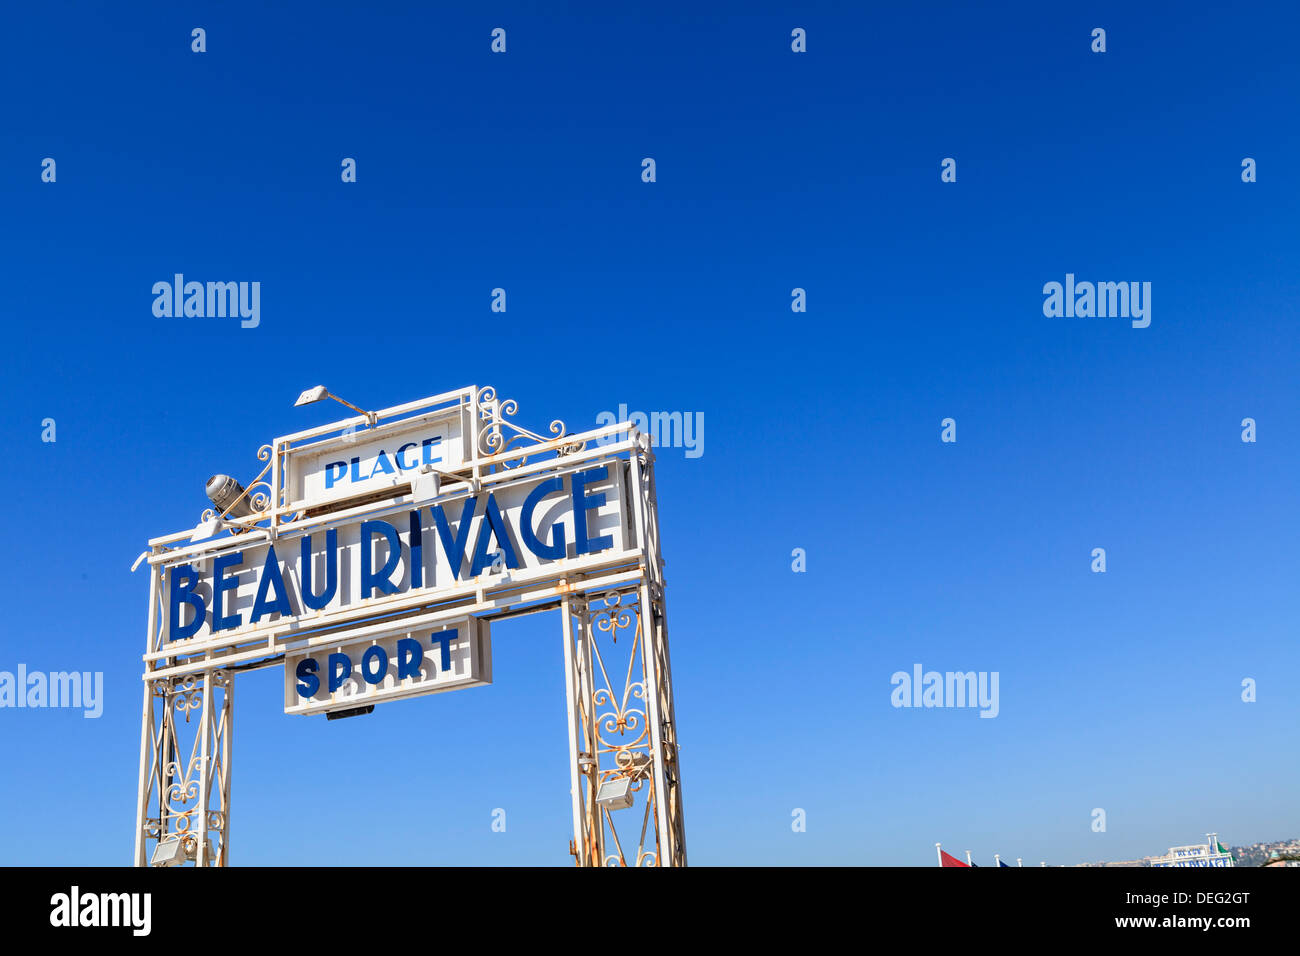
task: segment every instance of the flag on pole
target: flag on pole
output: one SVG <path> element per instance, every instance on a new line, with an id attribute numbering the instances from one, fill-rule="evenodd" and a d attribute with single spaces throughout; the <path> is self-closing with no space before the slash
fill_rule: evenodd
<path id="1" fill-rule="evenodd" d="M 999 860 L 999 866 L 1002 867 L 1008 867 L 1008 864 L 1003 861 Z"/>
<path id="2" fill-rule="evenodd" d="M 1235 863 L 1235 856 L 1229 853 L 1231 852 L 1225 848 L 1222 843 L 1216 840 L 1217 849 L 1219 853 L 1224 854 L 1229 854 Z"/>
<path id="3" fill-rule="evenodd" d="M 945 851 L 939 850 L 940 860 L 941 867 L 968 867 L 968 864 L 949 854 Z"/>

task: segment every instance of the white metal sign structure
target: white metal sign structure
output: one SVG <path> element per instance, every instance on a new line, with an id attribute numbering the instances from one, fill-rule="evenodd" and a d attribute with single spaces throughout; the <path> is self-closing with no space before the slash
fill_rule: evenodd
<path id="1" fill-rule="evenodd" d="M 547 439 L 512 422 L 517 403 L 499 400 L 491 387 L 470 387 L 281 437 L 259 450 L 262 473 L 223 513 L 204 512 L 199 528 L 149 541 L 150 588 L 134 864 L 229 864 L 233 677 L 244 670 L 283 665 L 286 714 L 347 716 L 393 700 L 491 684 L 493 620 L 558 608 L 562 618 L 574 837 L 569 848 L 578 865 L 686 865 L 686 854 L 652 453 L 649 438 L 623 422 L 572 435 L 556 420 Z"/>

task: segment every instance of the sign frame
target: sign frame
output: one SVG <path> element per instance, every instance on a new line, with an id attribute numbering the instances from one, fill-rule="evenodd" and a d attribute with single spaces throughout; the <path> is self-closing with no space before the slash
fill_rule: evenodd
<path id="1" fill-rule="evenodd" d="M 488 634 L 493 620 L 558 609 L 562 616 L 574 837 L 569 848 L 579 865 L 686 865 L 685 840 L 651 439 L 624 421 L 570 435 L 561 421 L 551 421 L 549 439 L 512 421 L 519 406 L 489 387 L 471 386 L 278 437 L 257 452 L 265 466 L 244 493 L 253 514 L 243 517 L 204 511 L 198 529 L 149 539 L 149 587 L 134 863 L 187 860 L 197 865 L 228 865 L 234 676 L 240 672 L 274 666 L 332 647 L 358 646 L 385 629 L 441 629 L 453 621 L 473 621 Z M 618 546 L 575 553 L 527 566 L 486 569 L 443 586 L 375 595 L 315 616 L 281 615 L 197 640 L 168 638 L 167 573 L 185 563 L 214 570 L 238 550 L 284 545 L 312 533 L 475 498 L 475 507 L 459 514 L 479 519 L 478 501 L 532 487 L 575 485 L 566 540 L 578 541 L 576 476 L 603 468 L 615 492 L 615 513 Z M 345 449 L 417 433 L 433 423 L 456 423 L 464 459 L 424 469 L 419 478 L 402 475 L 356 494 L 307 494 L 300 482 L 306 462 L 322 462 Z M 640 833 L 619 838 L 602 796 L 607 786 L 645 797 Z M 611 671 L 628 675 L 621 691 L 609 684 L 607 657 L 627 658 Z M 491 679 L 490 635 L 484 641 L 477 677 Z M 375 699 L 376 703 L 439 692 L 409 688 L 412 692 Z M 346 700 L 305 712 L 355 709 Z M 493 523 L 493 540 L 501 545 L 500 528 Z"/>

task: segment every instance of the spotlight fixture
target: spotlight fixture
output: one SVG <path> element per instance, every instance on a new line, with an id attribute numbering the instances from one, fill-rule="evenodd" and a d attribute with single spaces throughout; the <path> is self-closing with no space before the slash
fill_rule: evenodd
<path id="1" fill-rule="evenodd" d="M 227 475 L 218 474 L 210 477 L 206 485 L 206 493 L 216 508 L 219 515 L 224 514 L 237 519 L 252 516 L 253 512 L 245 490 L 238 481 Z"/>
<path id="2" fill-rule="evenodd" d="M 184 836 L 172 835 L 159 841 L 151 858 L 151 865 L 158 867 L 170 867 L 183 866 L 186 862 L 197 860 L 197 839 L 192 835 Z M 204 839 L 205 856 L 208 861 L 213 861 L 212 841 Z"/>
<path id="3" fill-rule="evenodd" d="M 628 777 L 620 776 L 605 780 L 599 786 L 596 799 L 597 805 L 608 811 L 630 807 L 633 803 L 633 795 L 631 791 L 632 780 Z"/>
<path id="4" fill-rule="evenodd" d="M 179 838 L 159 840 L 151 859 L 151 865 L 159 867 L 170 867 L 183 865 L 187 857 L 186 851 L 182 842 Z"/>

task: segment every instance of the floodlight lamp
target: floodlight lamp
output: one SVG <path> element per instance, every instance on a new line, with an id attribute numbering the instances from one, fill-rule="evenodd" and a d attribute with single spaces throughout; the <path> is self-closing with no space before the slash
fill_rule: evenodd
<path id="1" fill-rule="evenodd" d="M 188 857 L 182 839 L 176 838 L 161 840 L 156 847 L 151 858 L 151 865 L 161 867 L 181 866 Z"/>
<path id="2" fill-rule="evenodd" d="M 634 803 L 631 789 L 632 781 L 629 777 L 620 776 L 605 780 L 600 785 L 597 793 L 596 802 L 598 806 L 608 811 L 630 807 Z"/>

